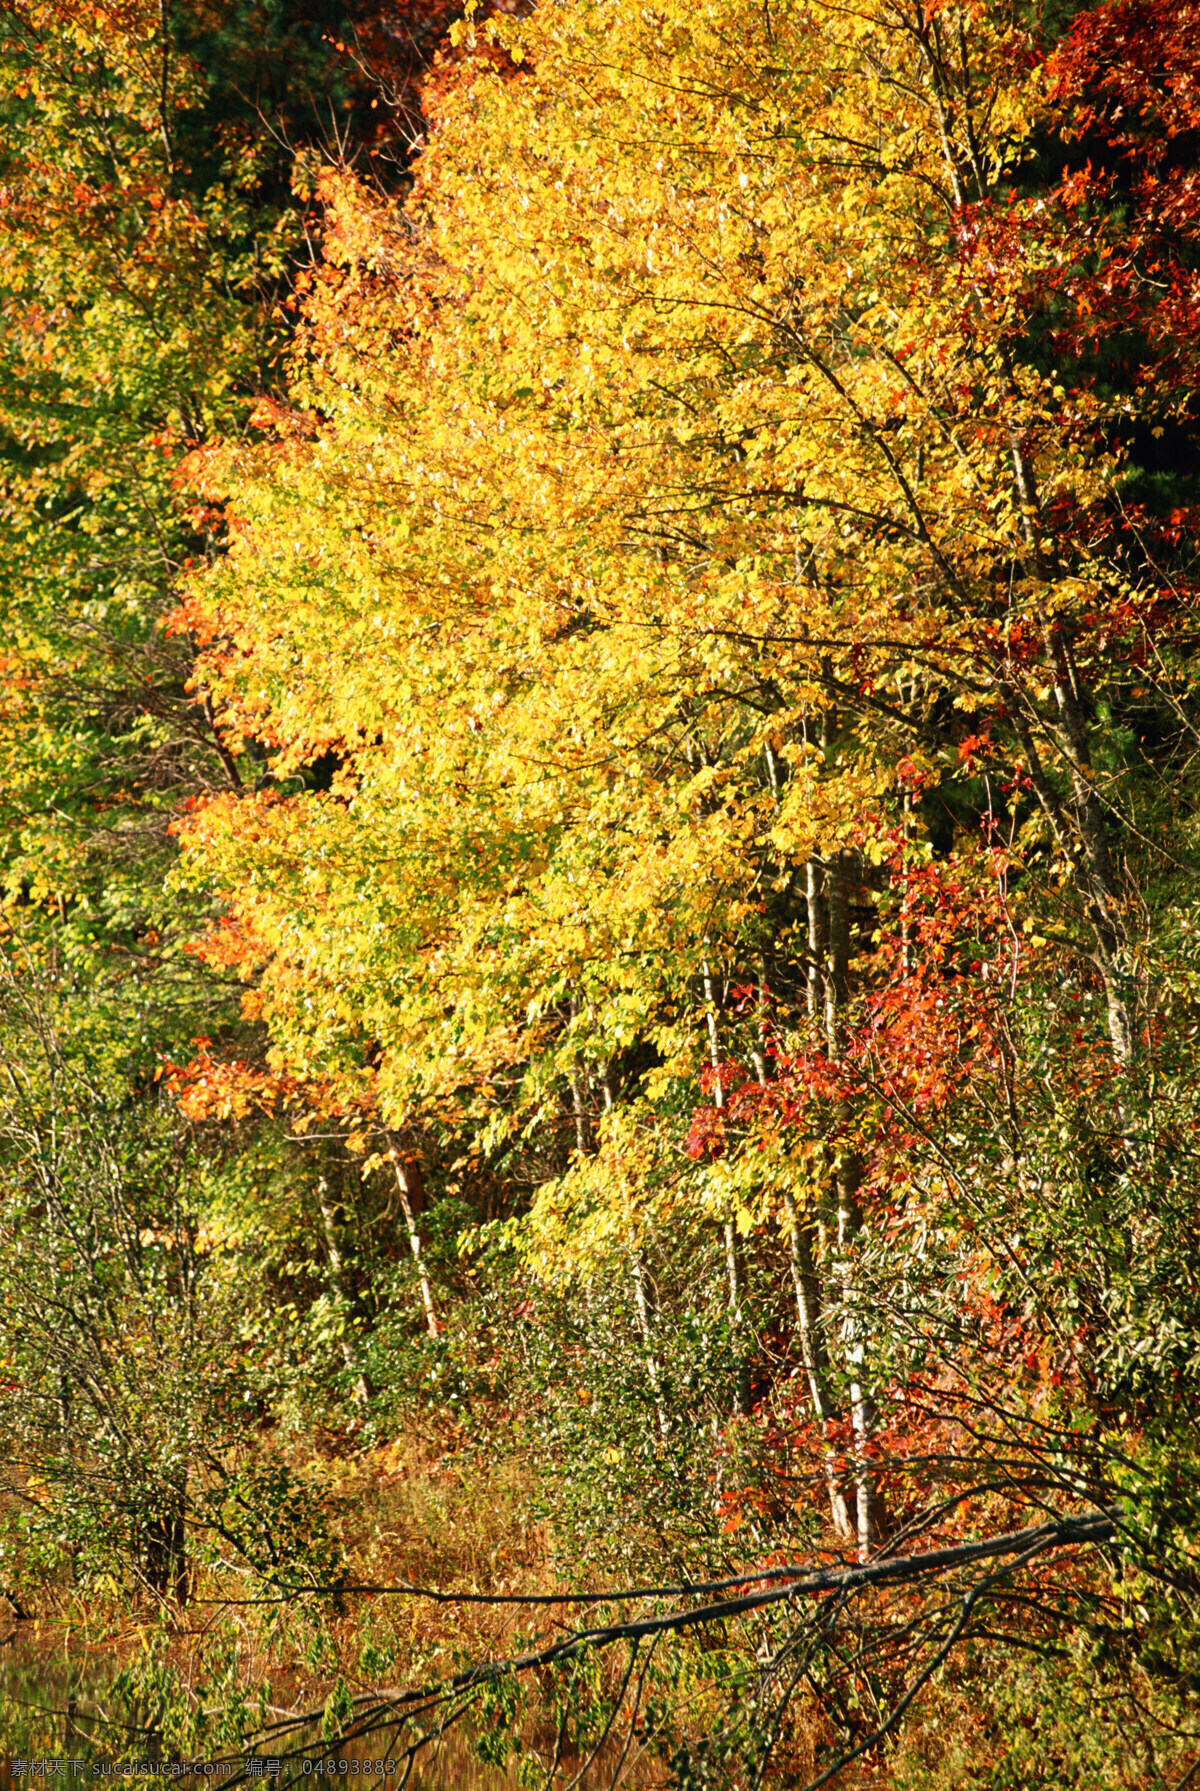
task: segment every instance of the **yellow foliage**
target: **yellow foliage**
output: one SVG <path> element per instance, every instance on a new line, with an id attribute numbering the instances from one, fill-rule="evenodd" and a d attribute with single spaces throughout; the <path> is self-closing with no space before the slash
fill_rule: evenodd
<path id="1" fill-rule="evenodd" d="M 270 742 L 282 797 L 214 803 L 186 825 L 194 872 L 217 884 L 254 945 L 245 962 L 283 1059 L 303 1073 L 358 1074 L 369 1042 L 379 1102 L 389 1122 L 504 1070 L 533 1108 L 582 1054 L 594 1069 L 639 1037 L 667 1064 L 643 1096 L 703 1063 L 703 977 L 753 963 L 770 898 L 812 853 L 871 838 L 890 810 L 906 712 L 943 694 L 966 709 L 995 699 L 1003 655 L 990 649 L 1048 598 L 1008 577 L 1026 519 L 1013 497 L 1013 438 L 1019 434 L 1046 490 L 1082 489 L 1094 477 L 1053 425 L 1053 377 L 1014 362 L 1007 343 L 1037 281 L 1040 236 L 980 273 L 964 247 L 969 205 L 991 197 L 1038 113 L 1016 25 L 995 8 L 939 9 L 881 0 L 859 9 L 710 0 L 653 11 L 589 3 L 462 27 L 478 56 L 446 96 L 403 217 L 339 172 L 323 177 L 327 257 L 310 290 L 294 397 L 312 425 L 214 463 L 212 491 L 231 491 L 232 555 L 191 598 L 213 621 L 206 684 L 229 729 Z M 541 1199 L 538 1236 L 544 1264 L 637 1231 L 643 1209 L 675 1198 L 656 1121 L 618 1124 Z M 754 1224 L 772 1203 L 713 1177 L 700 1202 Z M 329 750 L 340 768 L 323 794 L 288 781 Z M 1053 607 L 1086 602 L 1084 576 L 1054 587 Z M 485 52 L 500 41 L 518 74 Z"/>

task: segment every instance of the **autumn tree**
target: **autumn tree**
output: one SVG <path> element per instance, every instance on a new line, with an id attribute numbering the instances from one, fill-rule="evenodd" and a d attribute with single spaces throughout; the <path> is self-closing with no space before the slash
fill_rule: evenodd
<path id="1" fill-rule="evenodd" d="M 340 150 L 376 124 L 367 87 L 347 55 L 337 7 L 204 9 L 16 4 L 0 14 L 0 92 L 5 124 L 4 209 L 0 224 L 5 678 L 3 872 L 9 895 L 53 915 L 57 945 L 80 971 L 155 986 L 146 1025 L 199 1033 L 214 989 L 191 976 L 178 948 L 196 923 L 162 887 L 173 856 L 166 829 L 181 800 L 241 784 L 234 753 L 187 691 L 196 643 L 161 630 L 181 570 L 221 550 L 221 526 L 178 478 L 179 461 L 200 442 L 237 433 L 276 379 L 294 279 L 306 259 L 304 155 Z"/>
<path id="2" fill-rule="evenodd" d="M 592 1137 L 626 1123 L 621 1057 L 650 1048 L 659 1080 L 707 1066 L 719 1107 L 733 986 L 760 987 L 758 1029 L 811 1017 L 827 1062 L 846 1050 L 851 957 L 889 882 L 988 817 L 961 874 L 1019 888 L 1018 920 L 1041 888 L 1059 888 L 1061 946 L 1099 983 L 1113 1062 L 1131 1067 L 1150 996 L 1119 866 L 1126 828 L 1119 792 L 1094 764 L 1100 714 L 1183 635 L 1187 587 L 1166 607 L 1116 519 L 1124 489 L 1118 418 L 1129 397 L 1103 381 L 1066 320 L 1125 224 L 1110 215 L 1082 227 L 1089 203 L 1076 175 L 1049 182 L 1038 165 L 1040 139 L 1077 130 L 1050 92 L 1035 34 L 991 12 L 954 27 L 896 10 L 845 23 L 805 13 L 736 32 L 724 13 L 647 30 L 589 13 L 490 27 L 474 81 L 449 96 L 408 221 L 398 222 L 346 181 L 329 180 L 329 267 L 308 310 L 307 356 L 272 450 L 214 467 L 212 491 L 237 481 L 230 564 L 180 612 L 213 635 L 207 685 L 227 727 L 271 746 L 277 788 L 208 805 L 192 830 L 233 901 L 244 963 L 265 973 L 254 999 L 291 1065 L 370 1086 L 389 1115 L 509 1065 L 517 1110 L 583 1104 L 573 1188 L 612 1187 L 605 1151 L 585 1168 Z M 340 765 L 329 793 L 289 793 L 286 781 L 324 751 Z M 843 1231 L 857 1229 L 857 1151 L 833 1171 Z M 249 864 L 272 869 L 245 894 Z"/>
<path id="3" fill-rule="evenodd" d="M 23 1554 L 53 1577 L 65 1564 L 106 1570 L 124 1547 L 143 1584 L 162 1594 L 180 1583 L 181 1526 L 196 1516 L 186 1438 L 200 1429 L 213 1449 L 234 1446 L 255 1405 L 234 1406 L 235 1423 L 204 1395 L 220 1325 L 197 1323 L 197 1283 L 211 1270 L 204 1306 L 215 1315 L 229 1255 L 196 1245 L 196 1228 L 241 1205 L 244 1231 L 292 1261 L 313 1324 L 303 1353 L 346 1366 L 336 1336 L 349 1321 L 322 1225 L 320 1168 L 286 1145 L 286 1126 L 266 1103 L 232 1138 L 166 1118 L 170 1062 L 213 1033 L 255 1058 L 261 1047 L 222 980 L 187 949 L 213 910 L 170 881 L 177 854 L 169 825 L 186 802 L 256 782 L 263 754 L 222 736 L 190 687 L 199 642 L 163 629 L 181 574 L 223 552 L 223 523 L 179 474 L 184 456 L 214 438 L 236 439 L 279 383 L 297 283 L 307 266 L 312 170 L 323 156 L 391 147 L 388 176 L 403 178 L 396 111 L 353 59 L 354 25 L 338 5 L 98 6 L 17 1 L 0 9 L 0 655 L 0 882 L 5 1018 L 0 1028 L 0 1254 L 9 1298 L 41 1251 L 56 1269 L 15 1304 L 6 1338 L 5 1442 L 25 1490 L 39 1476 L 55 1489 L 43 1513 L 46 1544 Z M 273 1354 L 282 1371 L 301 1346 L 287 1336 Z"/>

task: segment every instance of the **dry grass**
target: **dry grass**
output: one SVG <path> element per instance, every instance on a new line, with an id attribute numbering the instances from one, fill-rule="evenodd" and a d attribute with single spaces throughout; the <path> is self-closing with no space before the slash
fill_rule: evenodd
<path id="1" fill-rule="evenodd" d="M 28 1644 L 61 1662 L 68 1649 L 86 1680 L 99 1682 L 129 1663 L 148 1640 L 157 1640 L 185 1686 L 202 1702 L 243 1694 L 253 1709 L 262 1685 L 276 1711 L 318 1710 L 340 1679 L 352 1694 L 445 1678 L 461 1661 L 505 1657 L 534 1639 L 550 1640 L 564 1617 L 454 1599 L 442 1602 L 369 1588 L 422 1587 L 481 1597 L 561 1591 L 554 1577 L 552 1539 L 543 1525 L 525 1520 L 540 1464 L 508 1457 L 495 1462 L 457 1446 L 454 1436 L 416 1430 L 383 1446 L 352 1450 L 333 1437 L 289 1456 L 291 1467 L 326 1486 L 345 1560 L 344 1595 L 282 1604 L 247 1604 L 248 1584 L 209 1570 L 200 1573 L 187 1611 L 66 1590 L 44 1597 L 41 1626 L 19 1625 Z M 987 1687 L 964 1668 L 925 1689 L 897 1746 L 846 1771 L 838 1791 L 957 1791 L 987 1784 L 999 1743 L 989 1731 Z M 727 1639 L 697 1635 L 681 1642 L 683 1668 L 674 1690 L 657 1694 L 672 1705 L 675 1731 L 697 1737 L 718 1729 L 729 1710 L 708 1674 L 707 1653 L 739 1643 L 732 1632 Z M 772 1783 L 802 1784 L 829 1760 L 835 1731 L 815 1695 L 801 1689 L 790 1705 Z M 532 1686 L 521 1733 L 526 1750 L 547 1764 L 556 1752 L 556 1684 Z M 481 1786 L 505 1781 L 480 1776 L 467 1733 L 457 1735 L 427 1783 Z M 666 1782 L 662 1757 L 635 1737 L 626 1758 L 623 1784 L 642 1787 Z M 604 1687 L 613 1692 L 625 1663 L 617 1649 L 601 1665 Z M 756 1640 L 747 1626 L 740 1647 L 752 1656 Z M 611 1744 L 599 1765 L 614 1765 L 620 1742 Z M 578 1764 L 567 1745 L 559 1764 Z"/>

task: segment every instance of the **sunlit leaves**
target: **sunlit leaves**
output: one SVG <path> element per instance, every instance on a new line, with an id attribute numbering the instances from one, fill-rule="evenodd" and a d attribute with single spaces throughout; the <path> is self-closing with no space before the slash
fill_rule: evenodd
<path id="1" fill-rule="evenodd" d="M 268 749 L 271 788 L 195 810 L 184 828 L 195 866 L 230 904 L 254 1012 L 269 1018 L 281 1068 L 371 1087 L 393 1120 L 457 1094 L 496 1140 L 559 1125 L 586 1094 L 569 1181 L 610 1230 L 661 1175 L 610 1146 L 612 1102 L 641 1117 L 653 1163 L 688 1158 L 662 1081 L 699 1074 L 740 982 L 771 983 L 798 1073 L 820 1082 L 806 1009 L 805 863 L 844 853 L 858 868 L 858 909 L 908 899 L 923 835 L 968 883 L 947 906 L 954 930 L 992 907 L 1001 844 L 1015 875 L 1059 883 L 1065 946 L 1097 954 L 1117 1050 L 1128 1052 L 1120 902 L 1090 747 L 1090 705 L 1123 679 L 1151 598 L 1137 566 L 1119 573 L 1118 623 L 1100 516 L 1118 488 L 1109 396 L 1063 340 L 1047 354 L 1041 308 L 1078 265 L 1080 212 L 1070 190 L 1028 180 L 1032 142 L 1056 126 L 1035 43 L 1005 11 L 755 10 L 727 0 L 702 10 L 642 16 L 590 5 L 465 28 L 463 81 L 446 92 L 404 217 L 341 173 L 325 177 L 326 259 L 309 288 L 291 410 L 272 418 L 264 446 L 208 458 L 209 499 L 227 502 L 231 558 L 187 592 L 180 620 L 209 639 L 204 685 L 227 730 Z M 909 1054 L 905 1099 L 942 1107 L 960 1090 L 964 1057 L 934 988 L 882 948 L 857 966 L 878 1053 Z M 699 1209 L 771 1215 L 748 1159 L 737 1188 L 711 1158 L 683 1174 Z"/>

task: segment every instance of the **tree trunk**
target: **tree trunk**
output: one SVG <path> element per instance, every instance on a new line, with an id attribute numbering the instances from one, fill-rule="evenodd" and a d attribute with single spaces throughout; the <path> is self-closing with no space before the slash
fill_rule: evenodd
<path id="1" fill-rule="evenodd" d="M 852 1242 L 862 1229 L 862 1213 L 857 1197 L 862 1173 L 857 1157 L 849 1153 L 838 1160 L 837 1173 L 839 1272 L 842 1312 L 842 1334 L 849 1379 L 850 1416 L 854 1435 L 855 1517 L 859 1558 L 865 1561 L 881 1538 L 883 1522 L 870 1447 L 875 1421 L 874 1405 L 865 1380 L 867 1353 L 864 1332 L 866 1316 L 863 1299 L 852 1268 Z"/>
<path id="2" fill-rule="evenodd" d="M 389 1153 L 413 1259 L 416 1267 L 428 1333 L 433 1339 L 440 1335 L 432 1289 L 423 1256 L 417 1222 L 417 1207 L 421 1202 L 421 1191 L 419 1185 L 419 1171 L 403 1162 L 389 1137 Z"/>
<path id="3" fill-rule="evenodd" d="M 1135 1018 L 1129 1007 L 1128 940 L 1122 915 L 1122 894 L 1115 870 L 1109 836 L 1109 817 L 1096 788 L 1086 716 L 1071 648 L 1051 616 L 1039 612 L 1046 666 L 1050 674 L 1057 720 L 1041 723 L 1067 764 L 1071 794 L 1068 814 L 1045 774 L 1025 709 L 1037 713 L 1013 682 L 1008 665 L 1000 667 L 998 680 L 1025 757 L 1034 791 L 1071 866 L 1077 886 L 1085 902 L 1096 948 L 1093 958 L 1105 989 L 1108 1029 L 1115 1061 L 1125 1068 L 1134 1056 Z M 1013 474 L 1020 506 L 1021 530 L 1029 560 L 1037 579 L 1048 584 L 1058 568 L 1044 555 L 1042 544 L 1042 510 L 1035 468 L 1014 426 L 1010 425 Z"/>
<path id="4" fill-rule="evenodd" d="M 750 1363 L 744 1351 L 744 1270 L 742 1249 L 735 1221 L 729 1218 L 723 1227 L 729 1305 L 735 1348 L 737 1352 L 734 1409 L 738 1416 L 749 1417 L 752 1409 L 752 1396 Z"/>
<path id="5" fill-rule="evenodd" d="M 631 1245 L 630 1254 L 636 1313 L 645 1353 L 646 1368 L 655 1407 L 660 1437 L 665 1444 L 669 1436 L 669 1422 L 662 1390 L 661 1376 L 654 1347 L 652 1305 L 644 1263 L 638 1251 Z"/>
<path id="6" fill-rule="evenodd" d="M 855 1481 L 854 1521 L 860 1560 L 866 1560 L 882 1533 L 882 1517 L 869 1445 L 876 1418 L 866 1379 L 865 1309 L 853 1266 L 853 1244 L 862 1228 L 863 1218 L 859 1195 L 863 1168 L 858 1153 L 841 1147 L 834 1165 L 837 1223 L 837 1249 L 835 1269 L 839 1297 L 841 1337 L 849 1384 L 850 1417 L 854 1435 Z M 847 851 L 834 854 L 826 868 L 825 883 L 827 915 L 824 977 L 826 1046 L 831 1060 L 837 1061 L 842 1051 L 843 1012 L 848 998 L 850 936 L 849 885 L 852 857 Z M 839 1122 L 845 1126 L 852 1116 L 845 1106 L 838 1113 Z"/>
<path id="7" fill-rule="evenodd" d="M 806 986 L 806 1001 L 808 1018 L 815 1023 L 824 1010 L 824 972 L 827 944 L 823 870 L 819 859 L 814 856 L 809 858 L 806 869 L 807 929 L 808 956 Z"/>
<path id="8" fill-rule="evenodd" d="M 336 1206 L 330 1197 L 327 1180 L 322 1176 L 318 1184 L 318 1195 L 328 1258 L 331 1283 L 344 1311 L 348 1312 L 352 1304 L 345 1283 L 338 1233 Z M 340 1340 L 340 1347 L 347 1373 L 356 1376 L 355 1397 L 360 1404 L 365 1405 L 369 1396 L 364 1377 L 356 1368 L 353 1350 L 344 1332 Z"/>
<path id="9" fill-rule="evenodd" d="M 813 1234 L 811 1225 L 803 1225 L 791 1194 L 784 1195 L 785 1214 L 789 1225 L 789 1256 L 798 1316 L 802 1362 L 814 1416 L 823 1428 L 831 1415 L 831 1407 L 824 1385 L 824 1354 L 821 1324 L 820 1284 L 813 1252 Z M 837 1536 L 846 1541 L 855 1536 L 856 1530 L 846 1499 L 838 1483 L 833 1450 L 827 1450 L 825 1460 L 825 1472 L 832 1522 Z"/>
<path id="10" fill-rule="evenodd" d="M 722 1225 L 728 1292 L 728 1305 L 738 1358 L 736 1367 L 734 1408 L 736 1415 L 749 1416 L 751 1409 L 750 1365 L 742 1352 L 744 1278 L 741 1251 L 735 1220 L 732 1215 Z M 724 1096 L 720 1068 L 719 1039 L 716 1012 L 714 986 L 709 965 L 706 958 L 702 963 L 703 986 L 706 1000 L 710 1061 L 714 1074 L 714 1099 L 718 1110 L 724 1109 Z"/>
<path id="11" fill-rule="evenodd" d="M 186 1479 L 169 1487 L 158 1510 L 146 1521 L 142 1536 L 142 1571 L 146 1585 L 161 1598 L 172 1597 L 180 1609 L 186 1607 L 189 1589 L 186 1550 L 185 1508 L 186 1504 Z"/>

